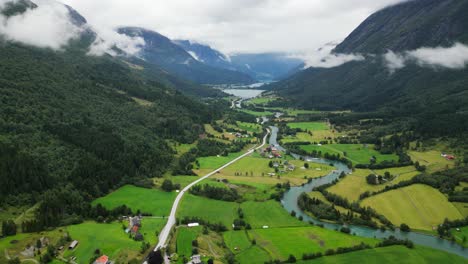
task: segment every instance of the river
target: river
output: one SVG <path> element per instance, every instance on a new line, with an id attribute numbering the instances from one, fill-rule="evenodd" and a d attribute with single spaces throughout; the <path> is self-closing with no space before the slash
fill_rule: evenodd
<path id="1" fill-rule="evenodd" d="M 323 224 L 324 228 L 335 230 L 340 229 L 343 225 L 324 222 L 311 217 L 302 211 L 297 204 L 298 197 L 304 192 L 311 192 L 313 188 L 333 182 L 343 172 L 347 174 L 352 171 L 344 164 L 340 162 L 314 158 L 304 157 L 304 159 L 323 164 L 332 164 L 337 169 L 324 177 L 313 179 L 311 182 L 299 187 L 293 187 L 285 193 L 281 201 L 283 208 L 289 212 L 295 211 L 297 217 L 302 216 L 304 222 L 312 222 L 316 224 Z M 358 236 L 374 238 L 385 238 L 392 235 L 400 239 L 408 239 L 412 241 L 416 244 L 425 246 L 445 251 L 459 255 L 465 258 L 468 258 L 468 250 L 457 244 L 437 237 L 415 232 L 411 232 L 405 233 L 398 230 L 393 231 L 389 230 L 383 231 L 362 226 L 346 225 L 350 228 L 352 233 Z M 278 128 L 272 125 L 271 130 L 271 135 L 269 141 L 270 145 L 274 145 L 280 150 L 285 151 L 285 149 L 278 144 L 277 139 Z M 294 154 L 292 155 L 297 159 L 302 156 Z"/>

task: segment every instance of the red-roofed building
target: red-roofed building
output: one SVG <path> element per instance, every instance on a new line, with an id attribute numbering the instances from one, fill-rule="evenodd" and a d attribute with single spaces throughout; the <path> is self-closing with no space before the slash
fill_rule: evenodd
<path id="1" fill-rule="evenodd" d="M 132 227 L 131 232 L 133 233 L 137 233 L 139 228 L 136 224 L 135 226 Z"/>
<path id="2" fill-rule="evenodd" d="M 108 256 L 104 255 L 95 260 L 94 264 L 106 264 L 110 261 L 109 260 Z"/>

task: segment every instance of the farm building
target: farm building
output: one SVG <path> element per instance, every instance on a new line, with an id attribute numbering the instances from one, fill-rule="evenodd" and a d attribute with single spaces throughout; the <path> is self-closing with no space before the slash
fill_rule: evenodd
<path id="1" fill-rule="evenodd" d="M 79 242 L 76 240 L 74 240 L 74 242 L 73 240 L 69 246 L 70 251 L 71 250 L 75 248 L 77 246 Z"/>
<path id="2" fill-rule="evenodd" d="M 191 227 L 195 227 L 199 226 L 199 223 L 190 223 L 186 226 Z"/>
<path id="3" fill-rule="evenodd" d="M 109 259 L 108 256 L 104 255 L 98 258 L 94 261 L 94 264 L 107 264 L 109 263 Z"/>

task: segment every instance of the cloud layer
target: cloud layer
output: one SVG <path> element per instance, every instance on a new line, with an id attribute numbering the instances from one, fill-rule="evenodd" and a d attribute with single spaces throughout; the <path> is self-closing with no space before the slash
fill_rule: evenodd
<path id="1" fill-rule="evenodd" d="M 316 68 L 331 68 L 339 66 L 348 62 L 355 61 L 360 61 L 365 60 L 364 56 L 360 54 L 348 54 L 332 53 L 332 50 L 336 47 L 337 43 L 329 43 L 324 46 L 312 52 L 308 52 L 299 54 L 291 55 L 291 57 L 298 58 L 305 62 L 305 68 L 313 67 Z"/>
<path id="2" fill-rule="evenodd" d="M 384 56 L 385 61 L 387 66 L 391 72 L 405 67 L 409 62 L 414 62 L 423 67 L 439 67 L 453 69 L 462 69 L 468 65 L 468 46 L 461 43 L 456 43 L 450 47 L 441 47 L 431 48 L 425 47 L 415 50 L 403 52 L 397 54 L 389 50 Z"/>
<path id="3" fill-rule="evenodd" d="M 0 15 L 0 33 L 8 40 L 45 48 L 60 49 L 68 43 L 72 39 L 78 36 L 82 29 L 74 25 L 70 20 L 68 9 L 60 3 L 53 1 L 39 0 L 41 1 L 34 1 L 38 4 L 38 8 L 29 9 L 22 14 L 14 16 L 8 18 L 4 16 Z M 13 1 L 4 1 L 0 8 L 4 8 L 7 3 Z"/>
<path id="4" fill-rule="evenodd" d="M 225 53 L 283 52 L 290 53 L 300 53 L 318 49 L 322 44 L 334 40 L 342 40 L 366 18 L 375 11 L 388 5 L 397 3 L 403 0 L 256 0 L 177 0 L 165 1 L 143 0 L 60 0 L 76 9 L 87 18 L 90 23 L 97 27 L 115 28 L 121 26 L 141 26 L 161 33 L 173 39 L 188 39 L 209 44 Z"/>

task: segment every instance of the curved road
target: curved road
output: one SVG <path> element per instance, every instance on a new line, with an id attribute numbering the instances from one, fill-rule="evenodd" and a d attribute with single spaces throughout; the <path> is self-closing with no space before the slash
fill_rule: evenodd
<path id="1" fill-rule="evenodd" d="M 185 192 L 187 192 L 190 188 L 209 177 L 215 174 L 219 171 L 229 166 L 243 158 L 251 154 L 256 150 L 262 148 L 266 143 L 267 138 L 270 133 L 270 129 L 267 129 L 267 134 L 264 136 L 262 144 L 260 146 L 249 149 L 246 153 L 227 163 L 221 167 L 208 174 L 197 180 L 191 183 L 181 190 L 177 196 L 173 204 L 167 223 L 160 233 L 159 237 L 159 241 L 153 251 L 156 251 L 162 248 L 166 245 L 170 232 L 172 228 L 176 223 L 176 212 L 180 202 Z"/>

